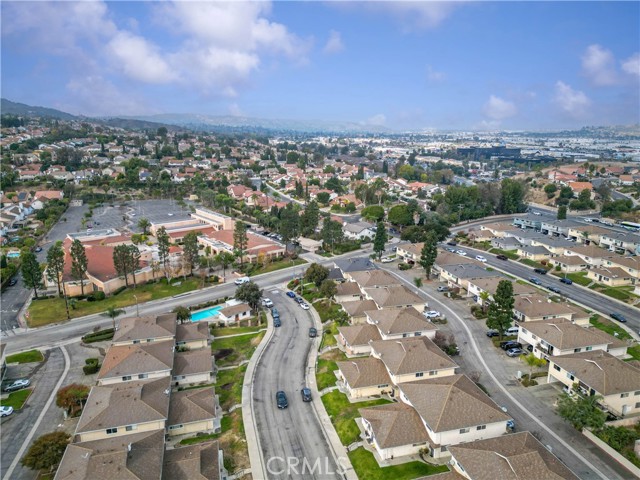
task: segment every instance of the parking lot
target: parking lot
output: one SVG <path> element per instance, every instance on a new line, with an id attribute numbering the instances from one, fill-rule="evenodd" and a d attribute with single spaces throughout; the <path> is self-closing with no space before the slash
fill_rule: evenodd
<path id="1" fill-rule="evenodd" d="M 191 218 L 189 207 L 182 207 L 174 200 L 136 200 L 128 202 L 124 213 L 130 222 L 130 230 L 135 233 L 140 233 L 141 229 L 137 225 L 138 219 L 145 218 L 152 223 L 171 221 L 187 220 Z"/>

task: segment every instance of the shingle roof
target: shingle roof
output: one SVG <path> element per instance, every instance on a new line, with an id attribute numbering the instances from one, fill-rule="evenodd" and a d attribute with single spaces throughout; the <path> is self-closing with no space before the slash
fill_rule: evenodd
<path id="1" fill-rule="evenodd" d="M 574 314 L 578 312 L 578 310 L 564 303 L 558 303 L 550 301 L 547 297 L 539 294 L 535 294 L 533 295 L 519 295 L 514 298 L 514 310 L 519 312 L 528 317 L 537 317 L 547 315 L 555 315 Z"/>
<path id="2" fill-rule="evenodd" d="M 361 288 L 379 286 L 398 285 L 398 280 L 394 276 L 387 272 L 382 270 L 368 270 L 370 271 L 356 272 L 352 273 L 351 277 L 358 283 Z"/>
<path id="3" fill-rule="evenodd" d="M 365 311 L 373 310 L 377 308 L 376 303 L 372 300 L 358 300 L 354 301 L 341 302 L 341 305 L 346 312 L 351 316 L 359 316 L 363 315 Z"/>
<path id="4" fill-rule="evenodd" d="M 372 298 L 379 308 L 399 306 L 407 306 L 424 303 L 424 300 L 403 285 L 398 285 L 396 286 L 391 286 L 365 289 L 366 294 Z"/>
<path id="5" fill-rule="evenodd" d="M 353 388 L 360 388 L 392 383 L 384 364 L 379 359 L 371 357 L 361 357 L 352 359 L 348 361 L 342 361 L 336 363 L 347 383 Z"/>
<path id="6" fill-rule="evenodd" d="M 335 263 L 336 265 L 343 273 L 360 271 L 376 269 L 376 267 L 369 258 L 364 258 L 358 257 L 356 258 L 345 259 L 337 260 Z"/>
<path id="7" fill-rule="evenodd" d="M 582 327 L 563 319 L 558 321 L 545 321 L 528 323 L 523 327 L 546 342 L 561 350 L 571 349 L 612 343 L 614 337 L 607 338 L 594 332 L 595 329 Z"/>
<path id="8" fill-rule="evenodd" d="M 220 476 L 219 453 L 219 447 L 217 441 L 203 443 L 172 449 L 165 451 L 162 473 L 162 480 L 219 480 Z"/>
<path id="9" fill-rule="evenodd" d="M 164 451 L 164 429 L 147 432 L 135 433 L 127 435 L 86 442 L 71 444 L 67 446 L 62 460 L 56 473 L 55 480 L 159 480 L 161 476 L 161 467 Z"/>
<path id="10" fill-rule="evenodd" d="M 640 390 L 640 369 L 621 360 L 602 350 L 593 350 L 595 351 L 577 353 L 555 357 L 551 357 L 551 361 L 565 370 L 573 373 L 575 377 L 604 396 Z"/>
<path id="11" fill-rule="evenodd" d="M 137 424 L 166 419 L 168 414 L 170 385 L 171 380 L 168 376 L 157 380 L 145 381 L 135 381 L 103 386 L 94 386 L 89 395 L 76 430 L 77 434 L 114 427 Z"/>
<path id="12" fill-rule="evenodd" d="M 454 458 L 464 469 L 469 476 L 475 480 L 519 480 L 523 479 L 570 480 L 579 479 L 529 432 L 521 432 L 499 437 L 450 446 L 449 450 Z"/>
<path id="13" fill-rule="evenodd" d="M 362 293 L 357 283 L 355 282 L 346 282 L 337 285 L 337 289 L 336 294 L 337 296 L 350 295 L 361 295 Z"/>
<path id="14" fill-rule="evenodd" d="M 370 311 L 365 313 L 382 334 L 389 335 L 430 330 L 437 330 L 436 326 L 430 322 L 419 312 L 413 307 L 398 309 L 386 309 Z"/>
<path id="15" fill-rule="evenodd" d="M 176 342 L 185 342 L 205 339 L 209 340 L 209 328 L 207 322 L 194 322 L 186 324 L 180 324 L 176 326 L 175 338 Z"/>
<path id="16" fill-rule="evenodd" d="M 505 277 L 491 277 L 489 278 L 483 278 L 470 280 L 469 283 L 476 286 L 482 290 L 488 292 L 492 295 L 496 292 L 499 282 L 503 280 L 509 280 Z M 521 284 L 516 282 L 512 282 L 513 292 L 514 295 L 535 294 L 538 290 L 528 284 Z"/>
<path id="17" fill-rule="evenodd" d="M 248 311 L 252 308 L 246 303 L 241 303 L 241 304 L 230 306 L 220 310 L 218 313 L 226 317 L 231 317 L 237 314 L 243 313 Z"/>
<path id="18" fill-rule="evenodd" d="M 137 340 L 144 340 L 149 338 L 170 337 L 174 337 L 176 330 L 176 326 L 177 314 L 172 313 L 157 316 L 129 317 L 120 320 L 119 327 L 114 336 L 113 343 Z"/>
<path id="19" fill-rule="evenodd" d="M 359 409 L 359 412 L 363 419 L 370 423 L 376 440 L 379 446 L 384 449 L 427 442 L 429 438 L 426 430 L 417 412 L 411 407 L 403 403 L 393 403 L 386 405 L 381 405 L 376 407 Z"/>
<path id="20" fill-rule="evenodd" d="M 143 373 L 170 370 L 173 365 L 174 356 L 173 352 L 174 348 L 173 342 L 152 342 L 154 343 L 127 345 L 115 345 L 110 347 L 106 354 L 101 368 L 98 375 L 98 379 L 118 377 Z"/>
<path id="21" fill-rule="evenodd" d="M 449 265 L 453 265 L 470 264 L 480 265 L 480 263 L 474 259 L 469 257 L 464 257 L 447 251 L 443 251 L 439 250 L 435 261 L 435 265 L 442 267 Z"/>
<path id="22" fill-rule="evenodd" d="M 184 390 L 172 393 L 169 406 L 169 416 L 167 422 L 167 426 L 183 424 L 212 419 L 217 416 L 215 392 L 214 387 L 207 387 L 207 388 Z"/>
<path id="23" fill-rule="evenodd" d="M 399 388 L 411 403 L 418 413 L 434 432 L 441 432 L 482 425 L 510 420 L 510 416 L 506 414 L 474 383 L 464 375 L 454 375 L 398 384 Z"/>
<path id="24" fill-rule="evenodd" d="M 381 340 L 381 338 L 378 329 L 375 325 L 367 324 L 365 323 L 351 326 L 339 327 L 338 328 L 339 333 L 343 336 L 348 344 L 352 346 L 361 345 L 368 345 L 370 341 Z"/>
<path id="25" fill-rule="evenodd" d="M 446 354 L 429 339 L 423 336 L 394 340 L 387 340 L 375 341 L 371 343 L 372 349 L 380 358 L 384 363 L 388 370 L 394 375 L 399 375 L 453 368 L 458 366 Z"/>
<path id="26" fill-rule="evenodd" d="M 173 375 L 176 376 L 211 372 L 213 367 L 213 361 L 210 348 L 204 348 L 202 349 L 193 350 L 182 352 L 176 352 L 173 367 Z"/>

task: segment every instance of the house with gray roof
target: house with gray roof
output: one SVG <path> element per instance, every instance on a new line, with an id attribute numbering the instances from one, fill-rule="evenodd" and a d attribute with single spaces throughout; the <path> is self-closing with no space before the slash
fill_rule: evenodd
<path id="1" fill-rule="evenodd" d="M 175 336 L 177 325 L 177 314 L 173 313 L 167 314 L 136 317 L 127 317 L 119 321 L 119 326 L 115 333 L 112 341 L 113 345 L 121 345 L 145 343 L 164 341 L 172 341 Z"/>
<path id="2" fill-rule="evenodd" d="M 204 480 L 226 480 L 228 474 L 224 467 L 223 454 L 217 441 L 213 441 L 165 450 L 162 472 L 162 480 L 191 480 L 195 479 Z"/>
<path id="3" fill-rule="evenodd" d="M 172 393 L 169 406 L 169 415 L 167 421 L 167 432 L 170 436 L 185 435 L 193 435 L 199 432 L 214 433 L 219 432 L 221 427 L 220 423 L 222 413 L 214 387 L 206 387 L 206 388 L 182 390 Z"/>
<path id="4" fill-rule="evenodd" d="M 352 399 L 384 394 L 393 391 L 394 387 L 392 381 L 386 368 L 381 360 L 373 357 L 359 357 L 344 361 L 336 362 L 338 369 L 337 373 L 338 383 L 346 392 L 348 396 Z"/>
<path id="5" fill-rule="evenodd" d="M 213 381 L 214 359 L 210 349 L 198 349 L 194 350 L 180 351 L 175 353 L 174 362 L 172 373 L 172 386 L 180 386 L 211 383 Z"/>
<path id="6" fill-rule="evenodd" d="M 107 352 L 98 375 L 98 385 L 105 385 L 138 380 L 166 377 L 170 376 L 174 360 L 174 343 L 166 341 L 141 344 L 130 344 L 111 346 Z"/>

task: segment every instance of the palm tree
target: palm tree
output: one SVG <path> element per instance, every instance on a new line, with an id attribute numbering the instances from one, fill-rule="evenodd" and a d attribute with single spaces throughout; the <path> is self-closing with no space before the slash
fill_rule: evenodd
<path id="1" fill-rule="evenodd" d="M 486 312 L 487 304 L 488 301 L 490 297 L 490 295 L 488 292 L 484 291 L 482 291 L 479 296 L 482 301 L 482 308 L 483 312 Z"/>
<path id="2" fill-rule="evenodd" d="M 116 307 L 111 306 L 101 315 L 112 319 L 114 333 L 115 331 L 115 321 L 116 317 L 122 314 L 126 313 L 125 310 L 121 309 L 117 309 Z"/>
<path id="3" fill-rule="evenodd" d="M 151 225 L 148 219 L 144 218 L 140 218 L 138 222 L 137 226 L 142 229 L 142 233 L 143 235 L 147 235 L 149 226 Z"/>
<path id="4" fill-rule="evenodd" d="M 232 264 L 235 259 L 235 257 L 232 253 L 225 251 L 223 251 L 216 255 L 217 262 L 223 267 L 223 277 L 226 277 L 226 268 Z"/>
<path id="5" fill-rule="evenodd" d="M 533 352 L 532 352 L 527 355 L 521 357 L 525 363 L 529 366 L 529 382 L 532 378 L 533 369 L 537 367 L 542 367 L 546 365 L 546 361 L 544 359 L 536 357 Z"/>
<path id="6" fill-rule="evenodd" d="M 582 231 L 581 233 L 583 237 L 584 241 L 584 244 L 587 245 L 587 241 L 588 243 L 590 233 L 587 231 Z"/>

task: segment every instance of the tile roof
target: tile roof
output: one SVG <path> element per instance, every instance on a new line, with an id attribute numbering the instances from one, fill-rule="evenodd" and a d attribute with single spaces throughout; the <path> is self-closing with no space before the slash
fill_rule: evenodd
<path id="1" fill-rule="evenodd" d="M 420 418 L 415 409 L 403 403 L 392 403 L 387 405 L 381 405 L 376 407 L 359 409 L 359 412 L 363 419 L 370 423 L 376 440 L 379 446 L 383 449 L 428 442 L 429 436 Z"/>
<path id="2" fill-rule="evenodd" d="M 114 343 L 137 340 L 145 340 L 149 338 L 174 337 L 176 329 L 177 314 L 173 313 L 163 315 L 136 317 L 128 317 L 120 320 L 118 329 L 115 334 L 113 340 Z"/>
<path id="3" fill-rule="evenodd" d="M 454 368 L 458 365 L 450 359 L 447 355 L 428 338 L 422 336 L 393 340 L 385 340 L 375 341 L 371 343 L 372 349 L 376 354 L 382 360 L 389 371 L 394 375 L 412 374 L 418 372 L 424 372 Z"/>
<path id="4" fill-rule="evenodd" d="M 205 339 L 209 340 L 209 328 L 207 322 L 194 322 L 186 324 L 179 324 L 176 328 L 175 338 L 176 342 L 185 342 Z"/>
<path id="5" fill-rule="evenodd" d="M 381 340 L 381 339 L 377 326 L 365 323 L 351 326 L 338 327 L 338 331 L 345 339 L 348 344 L 352 346 L 361 345 L 368 345 L 371 340 Z"/>
<path id="6" fill-rule="evenodd" d="M 114 345 L 110 347 L 106 354 L 101 368 L 98 375 L 98 379 L 112 378 L 151 372 L 170 370 L 173 366 L 174 354 L 174 346 L 173 342 L 153 342 L 149 343 L 128 345 Z"/>
<path id="7" fill-rule="evenodd" d="M 376 309 L 377 307 L 376 303 L 372 300 L 357 300 L 355 301 L 349 301 L 340 303 L 343 309 L 351 316 L 361 316 L 367 311 Z"/>
<path id="8" fill-rule="evenodd" d="M 602 335 L 595 333 L 596 328 L 587 328 L 579 326 L 567 320 L 561 319 L 554 321 L 544 321 L 527 323 L 524 328 L 556 348 L 562 350 L 578 348 L 582 348 L 596 345 L 609 344 L 616 339 L 608 334 L 608 339 Z"/>
<path id="9" fill-rule="evenodd" d="M 169 416 L 167 422 L 167 426 L 176 425 L 208 420 L 212 419 L 217 417 L 217 405 L 214 387 L 207 387 L 207 388 L 184 390 L 172 393 L 169 406 Z"/>
<path id="10" fill-rule="evenodd" d="M 166 450 L 164 457 L 164 462 L 162 472 L 162 480 L 220 480 L 219 450 L 218 441 L 214 441 Z"/>
<path id="11" fill-rule="evenodd" d="M 449 450 L 454 458 L 464 469 L 468 476 L 474 480 L 519 480 L 523 479 L 568 480 L 579 480 L 571 471 L 529 432 L 521 432 L 488 439 L 450 446 Z"/>
<path id="12" fill-rule="evenodd" d="M 157 380 L 143 381 L 135 381 L 103 386 L 94 386 L 89 395 L 76 430 L 76 434 L 109 428 L 161 420 L 165 420 L 168 416 L 169 398 L 171 380 L 168 376 Z"/>
<path id="13" fill-rule="evenodd" d="M 403 285 L 398 285 L 394 286 L 390 286 L 364 289 L 366 294 L 371 297 L 378 307 L 379 308 L 401 306 L 408 306 L 426 303 L 423 299 Z"/>
<path id="14" fill-rule="evenodd" d="M 161 480 L 161 468 L 164 451 L 164 429 L 92 441 L 71 444 L 67 446 L 62 460 L 56 473 L 55 480 Z"/>
<path id="15" fill-rule="evenodd" d="M 397 285 L 398 281 L 394 276 L 387 272 L 382 270 L 367 270 L 369 271 L 354 272 L 350 275 L 356 283 L 362 288 L 378 286 L 384 286 Z"/>
<path id="16" fill-rule="evenodd" d="M 386 384 L 390 386 L 392 382 L 383 362 L 376 358 L 370 357 L 361 357 L 345 361 L 335 362 L 348 384 L 353 388 L 361 388 Z"/>
<path id="17" fill-rule="evenodd" d="M 595 390 L 600 394 L 604 396 L 640 390 L 640 369 L 621 360 L 602 350 L 589 351 L 549 358 L 551 361 L 565 370 L 573 373 L 575 377 Z"/>
<path id="18" fill-rule="evenodd" d="M 370 322 L 374 323 L 382 334 L 391 335 L 429 330 L 437 330 L 436 326 L 430 322 L 419 312 L 413 306 L 399 309 L 386 309 L 370 311 L 365 312 Z"/>
<path id="19" fill-rule="evenodd" d="M 173 374 L 175 376 L 196 374 L 200 373 L 211 372 L 213 368 L 213 360 L 210 348 L 202 348 L 204 349 L 199 349 L 182 352 L 176 352 L 174 357 Z"/>
<path id="20" fill-rule="evenodd" d="M 509 420 L 511 417 L 502 411 L 499 406 L 465 375 L 454 375 L 398 384 L 400 389 L 422 418 L 434 432 L 441 432 L 455 430 Z"/>

